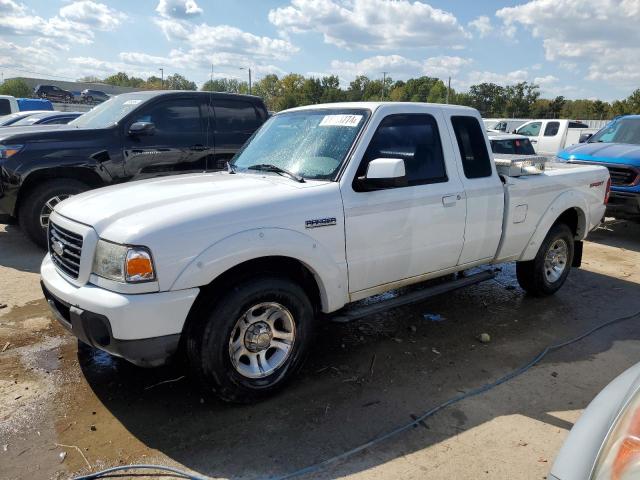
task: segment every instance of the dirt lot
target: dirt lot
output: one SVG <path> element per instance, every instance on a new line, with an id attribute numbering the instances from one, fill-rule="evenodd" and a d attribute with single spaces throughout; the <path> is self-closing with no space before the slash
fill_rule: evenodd
<path id="1" fill-rule="evenodd" d="M 640 226 L 619 222 L 595 233 L 585 247 L 583 268 L 572 272 L 565 287 L 554 298 L 530 299 L 516 284 L 513 265 L 503 265 L 496 282 L 491 281 L 413 306 L 345 325 L 329 324 L 322 331 L 302 375 L 281 394 L 257 406 L 230 406 L 204 397 L 177 366 L 146 371 L 80 346 L 51 318 L 40 291 L 37 271 L 43 253 L 31 245 L 16 226 L 0 224 L 0 308 L 0 366 L 0 478 L 18 479 L 63 478 L 104 467 L 132 463 L 157 463 L 181 466 L 215 478 L 253 479 L 286 474 L 343 452 L 407 422 L 446 399 L 493 380 L 528 361 L 546 345 L 573 336 L 605 320 L 640 311 Z M 439 412 L 421 425 L 306 478 L 544 479 L 571 425 L 596 393 L 620 372 L 640 360 L 640 317 L 608 328 L 545 359 L 543 363 L 510 382 Z M 440 314 L 445 320 L 437 322 L 426 319 L 424 313 Z M 475 338 L 486 331 L 492 340 L 481 345 Z"/>

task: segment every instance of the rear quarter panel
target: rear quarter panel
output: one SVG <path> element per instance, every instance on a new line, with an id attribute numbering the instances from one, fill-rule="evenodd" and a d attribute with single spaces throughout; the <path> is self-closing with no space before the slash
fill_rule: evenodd
<path id="1" fill-rule="evenodd" d="M 582 166 L 577 167 L 553 163 L 544 174 L 508 178 L 505 187 L 505 220 L 503 241 L 495 261 L 529 260 L 533 259 L 550 228 L 565 211 L 573 208 L 578 210 L 578 231 L 575 239 L 580 240 L 585 238 L 588 232 L 599 224 L 605 209 L 603 202 L 609 173 L 604 167 Z"/>

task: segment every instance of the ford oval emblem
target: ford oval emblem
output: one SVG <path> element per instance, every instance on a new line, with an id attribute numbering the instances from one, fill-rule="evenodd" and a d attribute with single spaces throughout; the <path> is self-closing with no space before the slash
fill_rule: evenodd
<path id="1" fill-rule="evenodd" d="M 64 247 L 63 243 L 57 240 L 53 240 L 51 244 L 52 248 L 53 251 L 59 256 L 63 256 L 64 252 Z"/>

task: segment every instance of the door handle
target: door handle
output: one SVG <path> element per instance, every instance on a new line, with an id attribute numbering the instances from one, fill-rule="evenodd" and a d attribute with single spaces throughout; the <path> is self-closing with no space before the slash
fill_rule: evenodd
<path id="1" fill-rule="evenodd" d="M 444 207 L 449 207 L 455 205 L 457 202 L 457 200 L 461 199 L 461 195 L 447 195 L 442 197 L 442 203 Z"/>
<path id="2" fill-rule="evenodd" d="M 534 139 L 530 139 L 530 143 L 534 143 L 532 144 L 538 143 L 538 141 Z"/>
<path id="3" fill-rule="evenodd" d="M 195 151 L 202 151 L 206 150 L 206 147 L 202 145 L 198 144 L 190 147 L 190 150 Z"/>

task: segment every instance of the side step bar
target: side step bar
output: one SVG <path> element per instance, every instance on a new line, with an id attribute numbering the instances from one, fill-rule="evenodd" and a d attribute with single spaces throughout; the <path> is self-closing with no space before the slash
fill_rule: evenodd
<path id="1" fill-rule="evenodd" d="M 412 292 L 372 304 L 349 308 L 339 311 L 329 318 L 335 322 L 344 323 L 382 312 L 394 308 L 406 305 L 420 302 L 434 296 L 495 278 L 495 274 L 491 271 L 484 271 L 474 274 Z"/>

